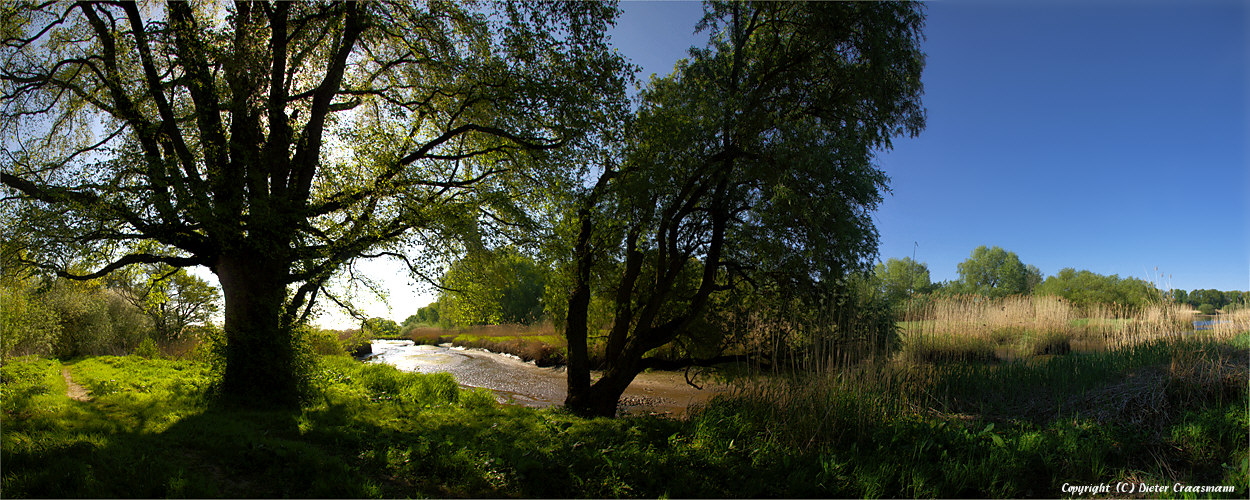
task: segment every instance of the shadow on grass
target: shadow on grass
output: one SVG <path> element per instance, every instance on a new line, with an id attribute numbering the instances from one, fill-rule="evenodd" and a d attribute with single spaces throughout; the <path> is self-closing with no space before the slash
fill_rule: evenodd
<path id="1" fill-rule="evenodd" d="M 72 402 L 56 412 L 16 425 L 5 425 L 3 496 L 64 498 L 83 497 L 323 497 L 346 498 L 371 496 L 366 481 L 353 474 L 340 458 L 302 441 L 295 412 L 248 412 L 210 408 L 188 415 L 179 415 L 186 407 L 170 408 L 160 404 L 132 405 L 110 400 L 95 402 Z M 158 420 L 177 420 L 163 426 Z M 151 432 L 152 427 L 164 427 L 160 432 Z"/>
<path id="2" fill-rule="evenodd" d="M 1245 348 L 1161 346 L 1111 354 L 1054 357 L 1041 364 L 1008 363 L 970 369 L 942 368 L 926 384 L 953 405 L 967 405 L 983 417 L 1017 406 L 1029 386 L 1057 402 L 1083 394 L 1141 394 L 1153 366 L 1193 367 L 1168 376 L 1187 383 L 1162 392 L 1175 403 L 1163 436 L 1143 440 L 1139 431 L 1154 424 L 1124 425 L 1122 412 L 1109 412 L 1107 426 L 1087 411 L 1052 416 L 1045 424 L 1007 418 L 994 422 L 916 413 L 890 414 L 868 407 L 869 389 L 809 386 L 784 404 L 766 397 L 721 399 L 696 412 L 688 422 L 648 418 L 586 420 L 559 411 L 493 406 L 467 394 L 416 389 L 439 386 L 437 377 L 406 374 L 384 367 L 329 360 L 323 373 L 329 384 L 324 399 L 301 411 L 252 411 L 219 407 L 142 379 L 155 395 L 137 389 L 98 394 L 92 402 L 78 402 L 50 393 L 28 397 L 19 409 L 5 401 L 2 494 L 8 497 L 509 497 L 976 497 L 1058 496 L 1063 481 L 1093 483 L 1116 480 L 1183 481 L 1193 484 L 1237 484 L 1236 497 L 1245 498 L 1247 413 L 1244 381 L 1230 393 L 1226 375 L 1244 373 Z M 137 364 L 116 363 L 117 372 L 100 373 L 96 381 L 133 376 L 118 387 L 135 387 Z"/>

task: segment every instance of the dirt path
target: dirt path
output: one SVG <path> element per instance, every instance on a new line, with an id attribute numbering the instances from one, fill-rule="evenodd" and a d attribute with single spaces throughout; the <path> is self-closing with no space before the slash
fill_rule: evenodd
<path id="1" fill-rule="evenodd" d="M 92 399 L 87 390 L 82 386 L 73 381 L 69 368 L 62 366 L 62 374 L 67 386 L 67 396 L 76 401 L 89 401 Z"/>

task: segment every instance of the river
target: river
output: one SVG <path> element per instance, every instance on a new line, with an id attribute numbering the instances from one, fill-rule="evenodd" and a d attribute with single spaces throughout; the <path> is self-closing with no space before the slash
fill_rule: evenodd
<path id="1" fill-rule="evenodd" d="M 466 349 L 462 347 L 418 345 L 411 341 L 374 340 L 371 345 L 373 354 L 367 361 L 389 364 L 405 371 L 423 373 L 448 372 L 464 387 L 490 389 L 500 402 L 531 407 L 544 407 L 563 404 L 566 394 L 567 375 L 564 368 L 542 368 L 513 356 L 479 349 Z M 697 382 L 703 389 L 697 389 L 687 384 L 683 372 L 652 371 L 639 374 L 627 389 L 621 400 L 622 413 L 634 415 L 641 414 L 653 414 L 683 417 L 690 405 L 704 402 L 713 395 L 726 389 L 701 377 Z M 596 378 L 599 373 L 592 373 L 592 378 Z"/>

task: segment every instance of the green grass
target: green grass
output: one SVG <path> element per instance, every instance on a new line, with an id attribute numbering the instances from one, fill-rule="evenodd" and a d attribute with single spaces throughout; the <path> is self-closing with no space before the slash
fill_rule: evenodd
<path id="1" fill-rule="evenodd" d="M 323 357 L 316 372 L 317 397 L 299 412 L 260 412 L 218 407 L 204 397 L 213 377 L 204 364 L 114 356 L 84 359 L 68 364 L 75 381 L 92 390 L 91 402 L 68 400 L 59 362 L 33 358 L 11 361 L 0 368 L 3 477 L 0 492 L 9 497 L 614 497 L 1057 497 L 1064 482 L 1087 484 L 1121 481 L 1236 485 L 1235 498 L 1245 498 L 1250 465 L 1246 432 L 1250 425 L 1246 384 L 1235 376 L 1249 354 L 1246 334 L 1229 343 L 1200 340 L 1183 343 L 1154 343 L 1106 353 L 1076 354 L 1005 363 L 875 364 L 823 378 L 776 384 L 715 399 L 684 422 L 657 418 L 583 419 L 556 409 L 537 410 L 495 405 L 489 392 L 461 390 L 449 376 L 404 373 L 384 365 L 358 363 L 344 357 Z M 1163 402 L 1163 412 L 1134 421 L 1135 404 Z M 1144 382 L 1163 384 L 1152 393 Z"/>

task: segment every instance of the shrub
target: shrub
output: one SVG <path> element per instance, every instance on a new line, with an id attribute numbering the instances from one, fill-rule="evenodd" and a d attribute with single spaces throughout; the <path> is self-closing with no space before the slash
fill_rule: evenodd
<path id="1" fill-rule="evenodd" d="M 61 333 L 53 344 L 52 351 L 57 357 L 68 358 L 84 355 L 123 354 L 131 351 L 152 332 L 151 320 L 136 307 L 114 290 L 103 288 L 93 282 L 81 283 L 57 280 L 46 293 L 39 296 L 38 300 L 45 300 L 56 312 L 60 319 Z"/>
<path id="2" fill-rule="evenodd" d="M 380 337 L 383 338 L 391 338 L 386 336 L 370 335 L 367 330 L 355 329 L 350 330 L 328 331 L 337 337 L 341 350 L 354 357 L 360 357 L 365 356 L 371 353 L 371 339 Z"/>
<path id="3" fill-rule="evenodd" d="M 337 332 L 313 327 L 306 327 L 299 333 L 303 336 L 309 350 L 315 354 L 324 355 L 337 355 L 339 356 L 347 354 L 339 338 Z"/>
<path id="4" fill-rule="evenodd" d="M 147 358 L 160 358 L 160 353 L 156 341 L 149 337 L 144 339 L 134 351 L 133 354 L 140 357 Z"/>
<path id="5" fill-rule="evenodd" d="M 1199 312 L 1206 315 L 1210 315 L 1215 314 L 1216 309 L 1214 305 L 1207 303 L 1205 303 L 1198 306 Z"/>
<path id="6" fill-rule="evenodd" d="M 59 317 L 54 309 L 44 301 L 31 299 L 25 284 L 0 286 L 0 359 L 8 359 L 15 356 L 28 355 L 46 355 L 50 353 L 54 341 L 61 331 Z"/>

